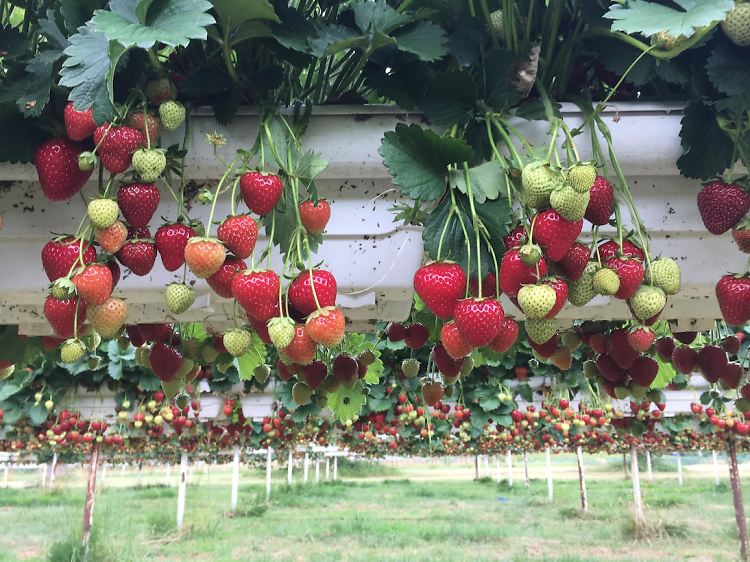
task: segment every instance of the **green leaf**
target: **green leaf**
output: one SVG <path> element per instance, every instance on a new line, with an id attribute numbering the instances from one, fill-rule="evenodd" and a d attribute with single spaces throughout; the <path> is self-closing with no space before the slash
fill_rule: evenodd
<path id="1" fill-rule="evenodd" d="M 728 110 L 736 113 L 740 113 L 750 111 L 750 89 L 742 94 L 730 96 L 716 102 L 715 106 L 718 111 Z"/>
<path id="2" fill-rule="evenodd" d="M 4 401 L 18 393 L 21 389 L 20 385 L 14 382 L 8 381 L 0 389 L 0 402 Z"/>
<path id="3" fill-rule="evenodd" d="M 38 117 L 46 106 L 50 98 L 50 90 L 53 84 L 53 63 L 62 56 L 62 51 L 45 51 L 39 53 L 34 57 L 26 68 L 27 75 L 20 82 L 24 89 L 24 93 L 15 101 L 19 109 L 26 117 Z"/>
<path id="4" fill-rule="evenodd" d="M 545 108 L 542 100 L 534 100 L 519 106 L 514 115 L 517 117 L 527 120 L 546 120 L 547 116 Z M 553 113 L 556 117 L 562 119 L 562 115 L 558 104 L 554 103 L 552 105 Z"/>
<path id="5" fill-rule="evenodd" d="M 743 95 L 750 91 L 750 59 L 745 52 L 728 43 L 721 43 L 712 53 L 708 60 L 706 68 L 711 81 L 719 92 L 729 95 Z"/>
<path id="6" fill-rule="evenodd" d="M 148 50 L 158 42 L 174 47 L 188 45 L 191 39 L 205 40 L 207 36 L 205 27 L 215 23 L 214 18 L 206 12 L 213 6 L 206 0 L 161 0 L 150 5 L 145 24 L 141 23 L 136 14 L 137 0 L 111 0 L 110 11 L 97 10 L 92 20 L 97 30 L 105 34 L 108 40 L 118 41 L 126 47 L 137 46 Z"/>
<path id="7" fill-rule="evenodd" d="M 470 17 L 460 21 L 457 28 L 450 33 L 447 44 L 449 52 L 459 65 L 464 66 L 470 65 L 478 60 L 480 52 L 480 46 L 485 45 L 489 40 L 489 35 L 486 24 L 480 19 L 474 17 Z"/>
<path id="8" fill-rule="evenodd" d="M 114 380 L 121 380 L 123 372 L 122 371 L 122 364 L 119 362 L 111 361 L 107 363 L 107 371 L 110 377 Z"/>
<path id="9" fill-rule="evenodd" d="M 239 94 L 232 88 L 218 94 L 214 102 L 214 115 L 218 124 L 225 126 L 232 122 L 234 119 L 239 106 Z"/>
<path id="10" fill-rule="evenodd" d="M 38 337 L 21 338 L 18 335 L 16 326 L 10 325 L 0 328 L 0 359 L 13 363 L 19 368 L 35 360 L 43 351 L 42 338 Z M 19 130 L 5 130 L 5 124 L 3 112 L 4 106 L 0 106 L 0 133 L 4 133 L 9 136 L 0 136 L 0 138 L 6 138 L 19 143 L 19 139 L 24 140 L 24 129 L 34 129 L 23 123 L 23 118 L 15 110 L 14 106 L 12 110 L 18 118 L 17 126 Z M 2 143 L 0 145 L 0 156 L 4 155 Z"/>
<path id="11" fill-rule="evenodd" d="M 100 4 L 99 0 L 60 0 L 60 12 L 63 18 L 65 27 L 70 34 L 75 34 L 78 28 L 86 24 L 91 18 L 95 10 L 99 8 Z"/>
<path id="12" fill-rule="evenodd" d="M 293 174 L 299 178 L 305 186 L 309 185 L 322 171 L 326 169 L 328 165 L 328 161 L 320 158 L 320 154 L 316 154 L 312 151 L 307 151 L 294 166 Z"/>
<path id="13" fill-rule="evenodd" d="M 276 22 L 281 22 L 275 13 L 272 5 L 266 0 L 210 0 L 216 12 L 218 18 L 218 22 L 224 29 L 227 34 L 232 30 L 243 24 L 252 20 L 270 20 Z"/>
<path id="14" fill-rule="evenodd" d="M 441 73 L 431 80 L 427 87 L 425 97 L 421 104 L 421 108 L 430 121 L 437 125 L 452 125 L 457 123 L 461 124 L 467 121 L 475 112 L 477 99 L 474 82 L 469 74 L 457 69 Z"/>
<path id="15" fill-rule="evenodd" d="M 694 34 L 696 27 L 704 27 L 715 21 L 720 21 L 724 19 L 727 12 L 734 7 L 734 0 L 674 0 L 674 3 L 682 7 L 681 11 L 653 2 L 642 0 L 629 0 L 624 6 L 615 4 L 610 7 L 610 11 L 604 15 L 605 18 L 615 20 L 612 25 L 612 30 L 625 32 L 630 34 L 638 32 L 648 36 L 664 31 L 676 37 L 683 36 L 688 38 Z"/>
<path id="16" fill-rule="evenodd" d="M 114 76 L 118 61 L 127 50 L 118 42 L 109 42 L 104 34 L 96 31 L 93 23 L 89 22 L 86 26 L 79 28 L 78 33 L 70 38 L 71 45 L 63 52 L 67 57 L 60 72 L 60 85 L 73 88 L 69 97 L 77 110 L 82 111 L 92 107 L 94 119 L 98 124 L 113 119 L 116 114 L 114 106 L 113 86 Z"/>
<path id="17" fill-rule="evenodd" d="M 600 62 L 605 65 L 606 69 L 616 74 L 618 78 L 627 71 L 642 52 L 637 48 L 612 38 L 599 38 L 596 42 Z M 640 85 L 644 84 L 652 79 L 656 68 L 656 62 L 653 57 L 645 56 L 638 61 L 628 73 L 625 82 Z M 609 86 L 614 87 L 617 83 L 613 81 Z"/>
<path id="18" fill-rule="evenodd" d="M 516 87 L 508 83 L 510 69 L 520 58 L 514 52 L 506 50 L 492 50 L 485 58 L 482 66 L 484 71 L 479 96 L 490 107 L 496 112 L 505 112 L 519 100 Z"/>
<path id="19" fill-rule="evenodd" d="M 432 131 L 423 129 L 418 125 L 398 124 L 395 131 L 386 132 L 379 150 L 393 178 L 393 184 L 401 187 L 401 192 L 415 199 L 431 201 L 440 197 L 445 190 L 448 165 L 467 161 L 472 155 L 472 151 L 462 139 L 442 138 Z"/>
<path id="20" fill-rule="evenodd" d="M 20 27 L 6 26 L 0 29 L 0 56 L 13 58 L 21 56 L 28 52 L 28 37 L 20 31 Z"/>
<path id="21" fill-rule="evenodd" d="M 295 406 L 294 412 L 291 416 L 293 421 L 298 423 L 302 423 L 306 420 L 308 416 L 316 416 L 322 411 L 319 407 L 312 403 L 308 403 L 302 406 Z"/>
<path id="22" fill-rule="evenodd" d="M 138 383 L 143 389 L 148 392 L 154 392 L 161 389 L 161 380 L 152 373 L 146 371 L 142 371 Z"/>
<path id="23" fill-rule="evenodd" d="M 448 40 L 442 28 L 428 21 L 420 21 L 408 30 L 394 34 L 397 44 L 400 50 L 412 53 L 418 56 L 422 61 L 432 61 L 440 58 L 447 54 L 448 50 L 447 44 Z"/>
<path id="24" fill-rule="evenodd" d="M 24 413 L 30 421 L 31 425 L 38 426 L 42 424 L 47 419 L 49 412 L 44 405 L 44 403 L 35 404 L 31 402 L 27 402 L 24 406 Z"/>
<path id="25" fill-rule="evenodd" d="M 238 27 L 235 31 L 230 34 L 230 42 L 232 46 L 245 40 L 254 38 L 265 37 L 273 37 L 273 33 L 269 27 L 263 22 L 256 20 L 252 20 L 244 23 Z"/>
<path id="26" fill-rule="evenodd" d="M 348 43 L 330 50 L 334 51 L 329 53 L 329 48 L 335 45 L 352 40 L 359 40 L 360 38 L 354 30 L 346 26 L 333 24 L 321 27 L 316 30 L 317 35 L 308 38 L 308 43 L 313 55 L 317 57 L 323 57 L 348 48 L 347 44 L 352 45 L 354 41 Z"/>
<path id="27" fill-rule="evenodd" d="M 501 403 L 497 396 L 486 396 L 481 399 L 479 403 L 481 408 L 486 411 L 489 412 L 499 407 Z"/>
<path id="28" fill-rule="evenodd" d="M 69 43 L 65 35 L 62 34 L 55 20 L 54 13 L 52 10 L 47 10 L 47 18 L 39 20 L 40 29 L 43 35 L 52 41 L 56 43 L 60 51 L 68 47 Z"/>
<path id="29" fill-rule="evenodd" d="M 264 363 L 266 358 L 266 350 L 265 346 L 257 334 L 253 333 L 253 340 L 252 347 L 243 355 L 237 358 L 236 362 L 240 380 L 250 381 L 252 378 L 255 368 Z"/>
<path id="30" fill-rule="evenodd" d="M 671 363 L 666 363 L 662 361 L 660 357 L 656 356 L 659 368 L 657 375 L 651 386 L 651 388 L 663 389 L 671 382 L 675 375 L 675 371 Z"/>
<path id="31" fill-rule="evenodd" d="M 529 384 L 524 383 L 517 386 L 516 391 L 519 396 L 520 395 L 523 400 L 528 403 L 533 403 L 533 391 Z"/>
<path id="32" fill-rule="evenodd" d="M 412 17 L 404 14 L 400 14 L 393 8 L 387 4 L 385 0 L 358 0 L 351 4 L 357 26 L 364 32 L 377 30 L 387 35 L 395 29 L 412 21 Z"/>
<path id="33" fill-rule="evenodd" d="M 342 384 L 337 391 L 328 395 L 328 401 L 327 406 L 333 413 L 336 418 L 342 420 L 350 419 L 361 412 L 363 406 L 366 402 L 366 398 L 362 393 L 362 383 L 358 382 L 351 391 Z"/>
<path id="34" fill-rule="evenodd" d="M 200 69 L 180 82 L 178 86 L 179 91 L 187 95 L 198 97 L 219 93 L 227 90 L 233 85 L 233 80 L 225 68 L 213 65 L 208 67 Z"/>
<path id="35" fill-rule="evenodd" d="M 507 193 L 507 176 L 505 171 L 499 161 L 495 160 L 469 169 L 469 178 L 471 183 L 473 199 L 481 205 L 488 199 L 492 200 L 497 199 L 500 193 Z M 465 194 L 467 193 L 466 175 L 464 169 L 451 169 L 449 176 L 450 178 L 450 185 L 458 189 Z"/>
<path id="36" fill-rule="evenodd" d="M 367 62 L 363 72 L 366 86 L 375 90 L 379 96 L 391 100 L 404 110 L 412 111 L 419 105 L 431 76 L 429 66 L 421 61 L 411 61 L 391 69 L 386 73 L 386 67 Z"/>
<path id="37" fill-rule="evenodd" d="M 685 109 L 680 134 L 683 154 L 677 161 L 678 167 L 683 175 L 690 178 L 698 178 L 704 180 L 714 176 L 720 175 L 730 166 L 733 149 L 733 143 L 720 128 L 713 112 L 709 106 L 699 102 L 690 102 Z"/>

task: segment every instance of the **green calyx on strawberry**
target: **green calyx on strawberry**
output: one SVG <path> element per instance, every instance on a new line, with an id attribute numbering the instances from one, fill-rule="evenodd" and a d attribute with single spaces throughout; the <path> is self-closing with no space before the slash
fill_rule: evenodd
<path id="1" fill-rule="evenodd" d="M 97 159 L 96 155 L 91 152 L 86 151 L 79 154 L 77 160 L 78 165 L 79 169 L 83 172 L 89 172 L 93 170 L 97 163 Z"/>
<path id="2" fill-rule="evenodd" d="M 54 297 L 59 300 L 65 300 L 73 297 L 76 293 L 76 288 L 74 283 L 68 278 L 64 277 L 53 281 L 50 286 Z"/>
<path id="3" fill-rule="evenodd" d="M 132 157 L 132 163 L 134 168 L 139 175 L 142 181 L 148 183 L 152 182 L 159 177 L 166 167 L 166 157 L 164 149 L 148 148 L 142 148 L 135 151 Z"/>
<path id="4" fill-rule="evenodd" d="M 536 265 L 542 257 L 542 250 L 537 244 L 526 244 L 519 249 L 518 254 L 522 262 L 526 265 L 531 267 Z M 483 295 L 487 297 L 491 295 Z"/>

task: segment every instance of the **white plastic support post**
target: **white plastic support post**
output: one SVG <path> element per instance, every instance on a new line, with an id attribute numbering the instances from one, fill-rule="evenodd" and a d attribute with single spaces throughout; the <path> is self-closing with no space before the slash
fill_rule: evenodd
<path id="1" fill-rule="evenodd" d="M 52 467 L 51 465 L 50 484 L 50 490 L 52 490 L 54 485 L 56 468 L 57 464 L 58 456 L 57 452 L 54 452 L 53 456 Z"/>
<path id="2" fill-rule="evenodd" d="M 287 474 L 288 484 L 291 485 L 292 484 L 293 468 L 293 455 L 292 450 L 289 451 L 288 460 L 288 476 Z"/>
<path id="3" fill-rule="evenodd" d="M 304 461 L 304 479 L 303 477 L 304 484 L 308 484 L 308 465 L 309 457 L 308 452 L 305 452 Z"/>
<path id="4" fill-rule="evenodd" d="M 185 508 L 186 485 L 188 458 L 188 453 L 184 451 L 181 454 L 178 496 L 177 517 L 177 529 L 180 530 L 183 524 Z"/>
<path id="5" fill-rule="evenodd" d="M 526 491 L 529 492 L 530 488 L 529 468 L 528 459 L 528 451 L 524 450 L 524 459 L 525 477 Z"/>
<path id="6" fill-rule="evenodd" d="M 741 485 L 736 454 L 736 445 L 734 439 L 730 437 L 726 442 L 726 447 L 727 459 L 729 467 L 730 479 L 733 495 L 733 501 L 740 545 L 740 561 L 745 562 L 750 561 L 750 541 L 748 537 L 747 525 L 741 488 Z"/>
<path id="7" fill-rule="evenodd" d="M 239 464 L 240 458 L 240 449 L 238 445 L 234 445 L 234 450 L 233 465 L 232 478 L 231 503 L 231 510 L 235 511 L 236 509 L 238 497 Z"/>
<path id="8" fill-rule="evenodd" d="M 508 450 L 506 454 L 506 459 L 508 471 L 508 476 L 509 486 L 512 487 L 513 485 L 513 477 L 512 458 L 512 454 L 510 450 Z"/>
<path id="9" fill-rule="evenodd" d="M 167 464 L 166 469 L 166 475 L 165 482 L 165 486 L 168 487 L 170 486 L 170 475 L 171 465 L 169 464 Z"/>
<path id="10" fill-rule="evenodd" d="M 7 462 L 4 466 L 4 470 L 3 483 L 2 488 L 5 489 L 8 487 L 9 465 Z"/>
<path id="11" fill-rule="evenodd" d="M 645 517 L 643 513 L 638 464 L 636 447 L 634 443 L 631 443 L 630 447 L 631 467 L 631 471 L 634 495 L 635 519 L 636 524 L 645 523 Z"/>
<path id="12" fill-rule="evenodd" d="M 682 488 L 683 484 L 683 475 L 681 457 L 681 455 L 678 451 L 677 453 L 678 475 L 679 480 L 679 484 Z"/>
<path id="13" fill-rule="evenodd" d="M 585 478 L 583 461 L 582 450 L 580 444 L 576 448 L 578 466 L 581 497 L 582 508 L 584 512 L 588 512 L 588 507 L 587 498 Z"/>
<path id="14" fill-rule="evenodd" d="M 136 487 L 140 488 L 141 478 L 142 466 L 140 462 L 138 466 L 137 476 Z"/>
<path id="15" fill-rule="evenodd" d="M 712 451 L 713 462 L 714 466 L 715 474 L 716 485 L 719 486 L 720 484 L 719 468 L 717 455 L 716 451 Z"/>
<path id="16" fill-rule="evenodd" d="M 320 482 L 319 481 L 320 465 L 320 459 L 316 459 L 315 479 L 316 483 Z"/>
<path id="17" fill-rule="evenodd" d="M 334 463 L 333 476 L 333 480 L 336 481 L 337 479 L 337 460 L 338 456 L 334 457 Z"/>
<path id="18" fill-rule="evenodd" d="M 272 450 L 270 446 L 267 449 L 266 477 L 266 501 L 270 500 L 271 483 L 272 463 Z"/>
<path id="19" fill-rule="evenodd" d="M 548 498 L 551 503 L 553 500 L 553 489 L 552 472 L 551 461 L 550 448 L 545 448 L 546 456 L 546 467 L 548 487 Z"/>
<path id="20" fill-rule="evenodd" d="M 653 475 L 652 470 L 651 459 L 650 450 L 646 450 L 647 468 L 647 474 L 648 482 L 652 482 L 653 480 Z"/>
<path id="21" fill-rule="evenodd" d="M 325 480 L 328 481 L 329 481 L 330 463 L 330 457 L 326 457 L 326 461 Z"/>
<path id="22" fill-rule="evenodd" d="M 95 498 L 98 464 L 101 442 L 95 441 L 92 447 L 86 495 L 84 507 L 84 513 L 82 529 L 82 545 L 87 548 L 89 539 L 90 531 L 93 520 L 93 515 Z"/>
<path id="23" fill-rule="evenodd" d="M 125 471 L 126 465 L 123 463 L 121 466 L 121 477 L 124 477 L 125 475 Z"/>

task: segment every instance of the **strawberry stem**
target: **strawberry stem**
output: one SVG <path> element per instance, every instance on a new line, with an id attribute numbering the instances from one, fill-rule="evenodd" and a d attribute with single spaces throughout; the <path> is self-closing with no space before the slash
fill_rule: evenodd
<path id="1" fill-rule="evenodd" d="M 493 115 L 490 119 L 497 129 L 507 146 L 509 151 L 521 170 L 523 167 L 523 161 L 504 128 Z M 516 135 L 524 142 L 528 143 L 516 132 Z M 503 120 L 503 124 L 508 125 Z M 498 156 L 498 160 L 502 161 Z M 494 149 L 494 142 L 493 147 Z"/>
<path id="2" fill-rule="evenodd" d="M 561 121 L 561 126 L 566 135 L 568 139 L 567 146 L 569 151 L 571 147 L 575 155 L 576 161 L 578 164 L 581 160 L 569 128 L 565 123 Z"/>
<path id="3" fill-rule="evenodd" d="M 512 126 L 508 121 L 496 115 L 492 115 L 493 122 L 498 122 L 502 124 L 507 129 L 514 133 L 514 134 L 526 148 L 529 152 L 532 158 L 536 158 L 536 155 L 531 144 L 519 133 L 517 129 Z M 523 167 L 523 163 L 521 159 L 517 157 L 517 160 L 521 168 Z M 512 146 L 507 140 L 509 147 Z"/>
<path id="4" fill-rule="evenodd" d="M 445 236 L 452 216 L 455 211 L 454 207 L 452 205 L 449 209 L 449 213 L 442 231 L 439 243 L 437 254 L 437 260 L 439 261 L 441 257 L 442 248 Z"/>
<path id="5" fill-rule="evenodd" d="M 242 157 L 238 154 L 234 159 L 231 164 L 227 169 L 222 175 L 216 189 L 213 199 L 210 213 L 208 223 L 206 226 L 206 237 L 209 237 L 212 224 L 212 220 L 215 210 L 217 200 L 222 186 L 233 169 L 237 161 Z"/>
<path id="6" fill-rule="evenodd" d="M 475 208 L 470 179 L 469 169 L 467 164 L 465 161 L 463 164 L 467 187 L 467 193 L 472 213 L 472 221 L 475 233 L 477 253 L 477 267 L 478 289 L 478 298 L 482 299 L 482 282 L 481 259 L 481 255 L 480 234 L 478 224 L 479 220 Z"/>
<path id="7" fill-rule="evenodd" d="M 471 258 L 471 246 L 472 245 L 468 244 L 469 238 L 465 225 L 463 221 L 462 213 L 457 211 L 457 216 L 461 225 L 464 236 L 467 241 L 467 271 L 470 272 Z M 456 203 L 454 190 L 450 188 L 450 193 L 453 207 L 458 208 Z M 467 275 L 467 281 L 465 289 L 465 298 L 468 298 L 469 290 L 469 283 L 470 275 Z"/>

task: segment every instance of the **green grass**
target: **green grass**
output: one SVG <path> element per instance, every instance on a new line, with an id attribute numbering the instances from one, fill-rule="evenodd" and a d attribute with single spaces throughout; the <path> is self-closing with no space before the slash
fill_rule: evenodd
<path id="1" fill-rule="evenodd" d="M 528 493 L 517 464 L 513 487 L 504 478 L 498 485 L 494 472 L 475 481 L 473 468 L 465 464 L 395 468 L 373 464 L 347 470 L 364 472 L 368 477 L 302 485 L 301 472 L 295 469 L 295 483 L 285 484 L 285 471 L 275 471 L 270 503 L 265 501 L 265 484 L 258 472 L 243 469 L 237 509 L 230 511 L 231 467 L 194 475 L 194 484 L 187 489 L 185 524 L 180 532 L 175 525 L 177 474 L 173 469 L 172 487 L 164 487 L 163 473 L 144 473 L 142 487 L 136 490 L 133 473 L 123 476 L 111 469 L 102 492 L 97 495 L 88 562 L 192 561 L 196 560 L 227 561 L 305 560 L 349 562 L 455 560 L 469 561 L 626 562 L 672 562 L 688 560 L 735 561 L 737 536 L 730 488 L 725 484 L 718 487 L 706 474 L 686 470 L 685 487 L 678 487 L 675 475 L 663 474 L 650 483 L 641 479 L 647 524 L 635 526 L 631 512 L 632 483 L 608 470 L 606 460 L 587 463 L 588 513 L 581 511 L 577 474 L 569 458 L 555 458 L 554 502 L 549 503 L 543 461 L 532 459 L 533 472 Z M 85 474 L 73 471 L 53 493 L 32 487 L 0 490 L 0 562 L 84 562 L 80 541 Z"/>

